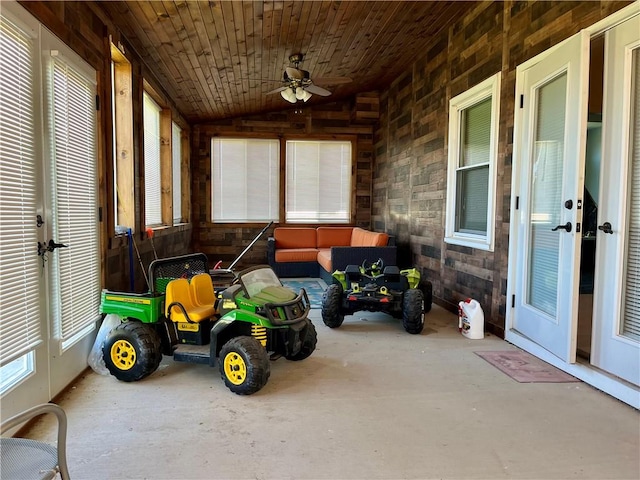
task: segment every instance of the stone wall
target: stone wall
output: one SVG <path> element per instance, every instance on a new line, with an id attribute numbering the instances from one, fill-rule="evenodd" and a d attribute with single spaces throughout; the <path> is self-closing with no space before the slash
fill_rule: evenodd
<path id="1" fill-rule="evenodd" d="M 514 114 L 515 70 L 518 65 L 623 7 L 629 2 L 482 2 L 441 35 L 423 57 L 418 59 L 380 97 L 380 120 L 375 133 L 372 222 L 376 229 L 390 232 L 397 236 L 403 262 L 416 265 L 425 277 L 433 282 L 436 301 L 454 311 L 459 301 L 468 297 L 476 298 L 483 307 L 488 328 L 499 336 L 504 335 L 510 211 L 510 194 Z M 447 244 L 444 239 L 447 167 L 448 101 L 497 72 L 501 72 L 501 90 L 496 202 L 495 247 L 493 252 Z"/>

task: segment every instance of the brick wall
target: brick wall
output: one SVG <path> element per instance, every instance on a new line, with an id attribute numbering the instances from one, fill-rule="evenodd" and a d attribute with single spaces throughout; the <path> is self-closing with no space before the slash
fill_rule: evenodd
<path id="1" fill-rule="evenodd" d="M 628 2 L 595 1 L 591 2 L 509 2 L 482 2 L 442 34 L 422 58 L 417 59 L 380 97 L 380 121 L 375 132 L 372 219 L 374 227 L 397 235 L 403 261 L 417 266 L 425 277 L 433 282 L 435 301 L 453 310 L 459 301 L 467 297 L 476 298 L 482 304 L 488 328 L 500 336 L 504 334 L 508 244 L 515 80 L 516 66 L 625 6 Z M 502 73 L 497 176 L 495 240 L 494 253 L 444 243 L 447 162 L 448 100 L 498 72 Z"/>

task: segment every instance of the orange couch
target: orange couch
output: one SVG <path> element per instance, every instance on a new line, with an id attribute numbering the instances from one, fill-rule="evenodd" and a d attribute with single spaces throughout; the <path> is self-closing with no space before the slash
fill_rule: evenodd
<path id="1" fill-rule="evenodd" d="M 278 227 L 274 229 L 273 236 L 268 239 L 268 262 L 280 277 L 319 276 L 330 281 L 334 270 L 343 270 L 349 264 L 361 265 L 364 260 L 372 262 L 381 257 L 386 265 L 396 265 L 396 250 L 394 238 L 385 233 L 374 232 L 357 227 Z"/>

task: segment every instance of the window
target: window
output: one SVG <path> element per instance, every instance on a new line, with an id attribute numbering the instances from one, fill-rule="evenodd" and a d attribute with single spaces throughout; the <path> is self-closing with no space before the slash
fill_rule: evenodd
<path id="1" fill-rule="evenodd" d="M 448 182 L 445 242 L 493 251 L 493 237 L 495 212 L 496 166 L 500 80 L 499 73 L 464 93 L 451 99 L 449 116 L 448 173 Z"/>
<path id="2" fill-rule="evenodd" d="M 279 206 L 279 173 L 280 157 L 278 140 L 264 139 L 249 139 L 215 138 L 212 141 L 212 218 L 214 222 L 260 222 L 278 220 Z"/>
<path id="3" fill-rule="evenodd" d="M 144 91 L 143 96 L 144 149 L 144 173 L 145 207 L 145 222 L 146 226 L 158 226 L 162 224 L 161 179 L 160 170 L 161 166 L 160 159 L 160 115 L 161 109 L 151 97 Z"/>
<path id="4" fill-rule="evenodd" d="M 176 224 L 181 223 L 182 219 L 181 190 L 181 159 L 182 155 L 181 128 L 174 122 L 172 122 L 172 188 L 173 210 L 173 223 Z"/>
<path id="5" fill-rule="evenodd" d="M 293 223 L 350 223 L 351 197 L 352 148 L 350 141 L 320 141 L 292 140 L 286 142 L 286 221 Z"/>

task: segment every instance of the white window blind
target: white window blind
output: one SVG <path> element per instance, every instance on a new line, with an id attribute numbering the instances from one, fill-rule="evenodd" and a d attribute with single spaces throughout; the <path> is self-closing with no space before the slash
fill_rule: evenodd
<path id="1" fill-rule="evenodd" d="M 621 330 L 623 335 L 640 341 L 640 49 L 635 49 L 633 54 L 634 98 L 632 111 L 633 115 L 631 124 L 633 129 L 632 133 L 631 154 L 631 173 L 628 238 L 627 243 L 625 286 L 625 297 L 624 313 Z"/>
<path id="2" fill-rule="evenodd" d="M 0 256 L 2 264 L 0 271 L 0 367 L 5 365 L 32 350 L 41 342 L 39 299 L 42 294 L 40 287 L 41 270 L 36 251 L 38 238 L 35 226 L 37 181 L 36 177 L 35 132 L 33 77 L 34 65 L 34 46 L 30 37 L 5 17 L 0 14 Z"/>
<path id="3" fill-rule="evenodd" d="M 145 196 L 145 222 L 147 226 L 157 226 L 162 224 L 161 199 L 160 153 L 160 108 L 146 92 L 143 95 L 144 151 L 144 174 Z"/>
<path id="4" fill-rule="evenodd" d="M 63 58 L 53 57 L 49 65 L 47 100 L 50 120 L 49 129 L 53 142 L 50 146 L 51 160 L 51 173 L 52 234 L 55 241 L 68 245 L 50 254 L 51 269 L 52 309 L 55 324 L 63 344 L 93 324 L 99 317 L 100 289 L 97 182 L 95 83 Z"/>
<path id="5" fill-rule="evenodd" d="M 286 221 L 293 223 L 346 223 L 350 222 L 352 154 L 351 141 L 286 141 L 287 154 L 286 159 L 287 184 L 286 205 Z"/>
<path id="6" fill-rule="evenodd" d="M 172 122 L 172 188 L 173 210 L 173 218 L 174 224 L 181 223 L 182 220 L 181 191 L 181 128 L 174 122 Z"/>
<path id="7" fill-rule="evenodd" d="M 247 139 L 213 138 L 212 143 L 212 218 L 214 222 L 257 222 L 278 220 L 279 208 L 279 141 L 267 139 Z"/>
<path id="8" fill-rule="evenodd" d="M 558 300 L 557 296 L 559 275 L 560 249 L 560 235 L 552 231 L 553 226 L 560 224 L 562 204 L 562 185 L 564 158 L 564 137 L 566 116 L 567 76 L 566 72 L 537 88 L 534 155 L 532 176 L 529 223 L 530 227 L 530 237 L 528 245 L 528 271 L 526 302 L 553 317 L 557 315 Z"/>

